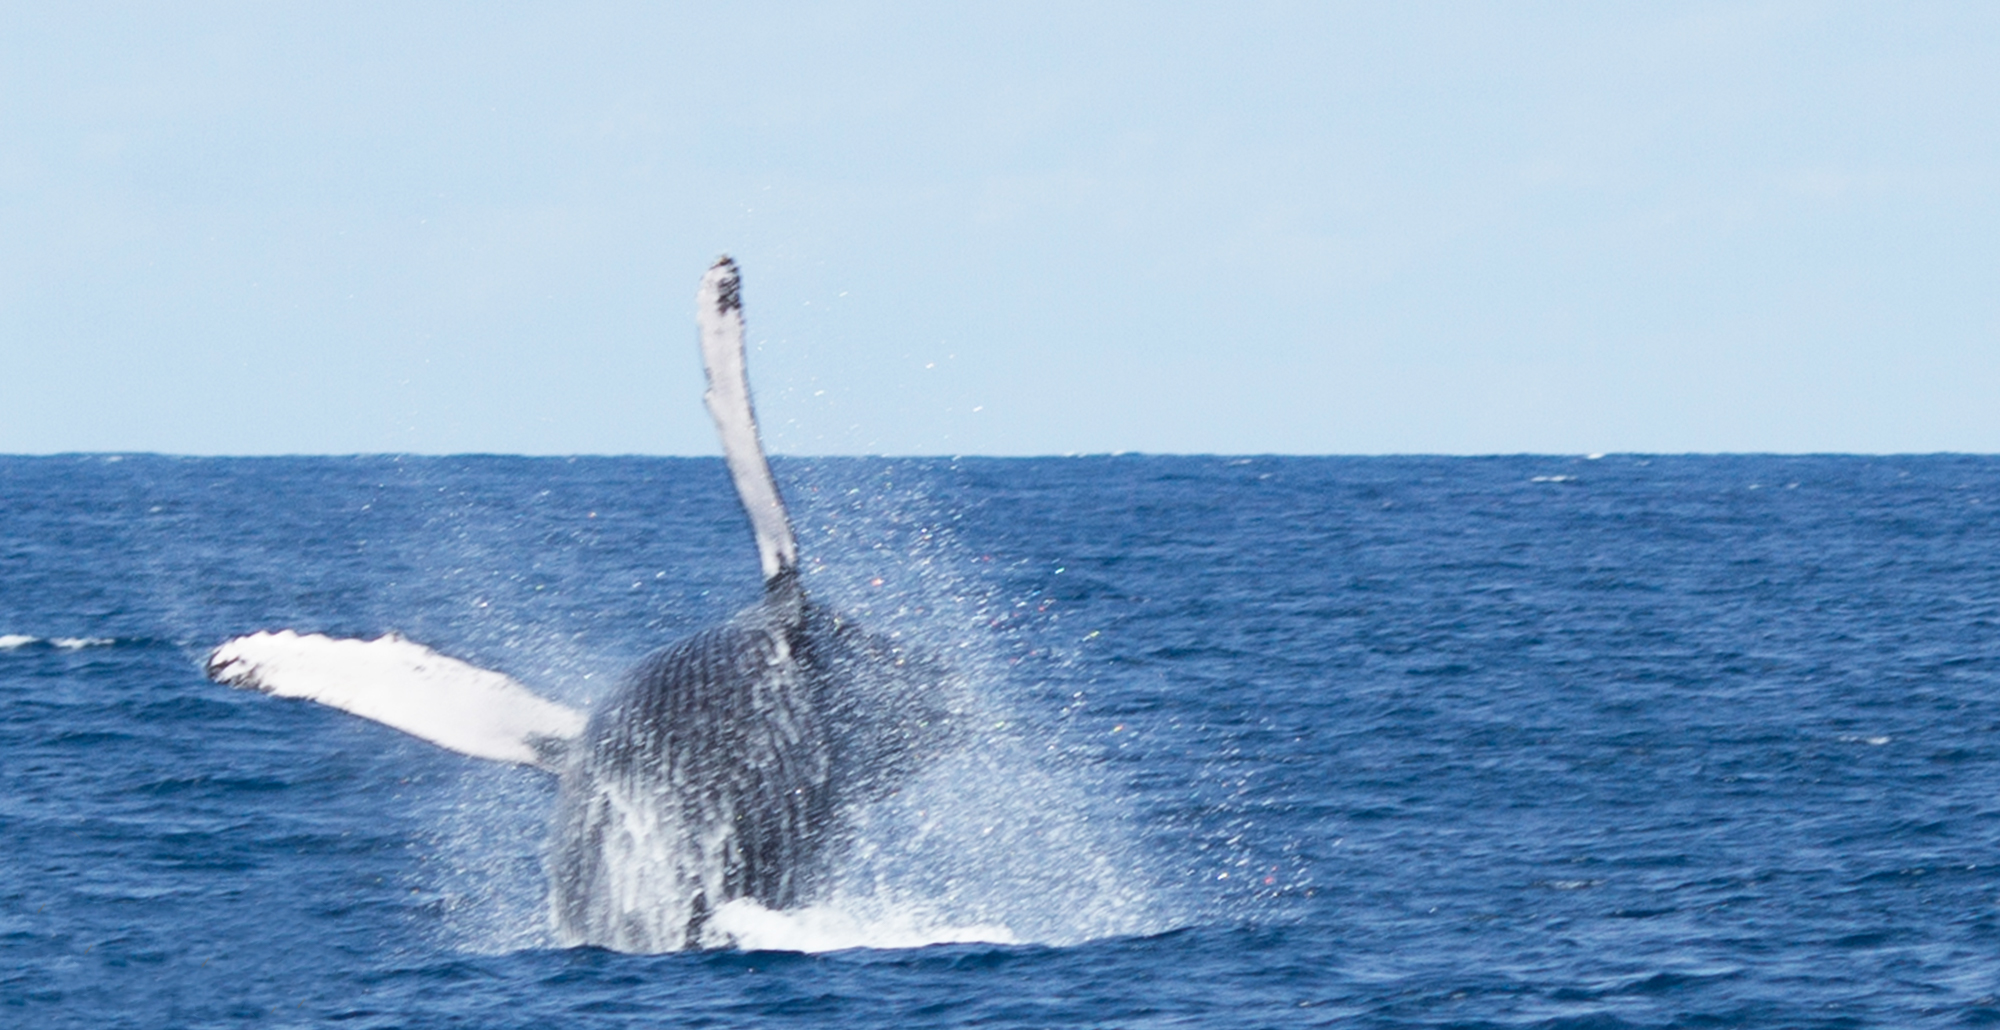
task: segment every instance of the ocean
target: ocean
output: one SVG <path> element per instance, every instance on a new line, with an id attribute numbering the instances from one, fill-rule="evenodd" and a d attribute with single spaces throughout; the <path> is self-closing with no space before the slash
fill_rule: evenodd
<path id="1" fill-rule="evenodd" d="M 976 697 L 973 733 L 888 798 L 868 802 L 827 892 L 801 911 L 750 913 L 729 948 L 654 955 L 555 946 L 543 865 L 556 786 L 537 770 L 478 761 L 331 709 L 212 684 L 202 662 L 222 640 L 265 628 L 412 639 L 585 707 L 646 653 L 756 600 L 757 556 L 720 459 L 453 457 L 199 458 L 69 455 L 0 458 L 0 1018 L 5 1027 L 1920 1027 L 2000 1024 L 2000 459 L 1972 456 L 1079 457 L 1020 459 L 778 459 L 813 596 L 957 669 Z"/>

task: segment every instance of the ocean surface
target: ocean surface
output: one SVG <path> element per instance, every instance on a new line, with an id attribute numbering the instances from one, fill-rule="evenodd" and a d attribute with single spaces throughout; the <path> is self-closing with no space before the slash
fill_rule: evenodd
<path id="1" fill-rule="evenodd" d="M 1972 456 L 1343 458 L 780 459 L 814 596 L 949 661 L 974 685 L 979 720 L 967 743 L 864 812 L 833 889 L 803 912 L 749 912 L 729 950 L 646 955 L 553 945 L 542 865 L 555 784 L 542 772 L 474 760 L 331 709 L 207 682 L 203 657 L 229 636 L 280 627 L 370 638 L 393 631 L 581 706 L 604 694 L 634 660 L 758 597 L 756 553 L 719 459 L 506 457 L 196 459 L 92 455 L 0 459 L 0 1019 L 5 1027 L 1926 1027 L 2000 1024 L 2000 460 Z"/>

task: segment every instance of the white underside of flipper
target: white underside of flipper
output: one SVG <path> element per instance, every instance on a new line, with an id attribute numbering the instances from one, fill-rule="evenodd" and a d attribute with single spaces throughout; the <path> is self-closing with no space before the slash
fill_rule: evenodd
<path id="1" fill-rule="evenodd" d="M 745 329 L 740 296 L 740 276 L 732 259 L 723 256 L 705 274 L 697 296 L 697 316 L 703 360 L 709 386 L 704 398 L 718 430 L 726 462 L 756 538 L 763 572 L 767 582 L 797 565 L 797 548 L 791 524 L 762 448 L 752 407 L 746 371 Z"/>
<path id="2" fill-rule="evenodd" d="M 484 759 L 538 766 L 555 772 L 562 747 L 581 734 L 588 717 L 581 711 L 540 697 L 506 675 L 467 664 L 393 634 L 369 641 L 287 631 L 254 633 L 225 642 L 208 659 L 207 674 L 216 681 L 277 696 L 307 699 L 378 722 L 452 750 Z"/>

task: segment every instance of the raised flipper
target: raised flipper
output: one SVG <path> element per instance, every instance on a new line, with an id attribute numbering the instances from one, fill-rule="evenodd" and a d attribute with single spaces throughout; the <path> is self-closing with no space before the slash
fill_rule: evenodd
<path id="1" fill-rule="evenodd" d="M 740 276 L 732 259 L 721 256 L 703 278 L 697 300 L 697 319 L 708 386 L 704 399 L 718 429 L 727 465 L 753 530 L 767 584 L 795 568 L 797 551 L 793 530 L 764 453 L 751 404 L 745 361 L 745 332 L 740 293 Z"/>
<path id="2" fill-rule="evenodd" d="M 392 634 L 370 641 L 298 634 L 290 630 L 252 634 L 227 641 L 213 652 L 206 665 L 207 675 L 217 682 L 280 696 L 307 699 L 388 725 L 435 744 L 478 758 L 522 764 L 560 773 L 562 755 L 586 725 L 584 712 L 540 697 L 506 675 L 476 667 Z"/>

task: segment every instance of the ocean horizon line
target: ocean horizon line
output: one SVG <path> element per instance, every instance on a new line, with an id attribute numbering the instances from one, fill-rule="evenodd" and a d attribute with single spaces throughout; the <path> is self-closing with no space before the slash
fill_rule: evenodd
<path id="1" fill-rule="evenodd" d="M 1721 451 L 1411 451 L 1353 452 L 1096 450 L 1019 454 L 951 453 L 770 453 L 773 462 L 849 460 L 1000 461 L 1101 458 L 1177 458 L 1237 460 L 1320 459 L 1451 459 L 1484 460 L 1517 458 L 1595 460 L 1614 458 L 1867 458 L 2000 457 L 2000 452 L 1945 450 L 1923 451 L 1808 451 L 1765 450 Z M 358 460 L 520 459 L 541 461 L 643 459 L 722 461 L 720 453 L 575 452 L 563 453 L 534 453 L 491 451 L 330 451 L 254 453 L 202 453 L 137 450 L 0 452 L 0 460 L 90 459 L 112 461 L 140 459 L 202 460 L 275 460 L 316 458 Z"/>

